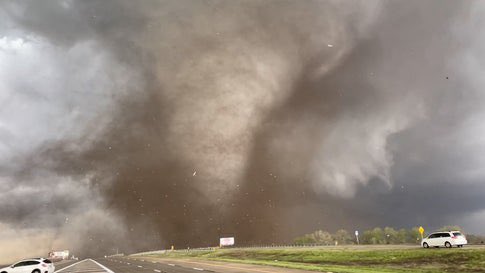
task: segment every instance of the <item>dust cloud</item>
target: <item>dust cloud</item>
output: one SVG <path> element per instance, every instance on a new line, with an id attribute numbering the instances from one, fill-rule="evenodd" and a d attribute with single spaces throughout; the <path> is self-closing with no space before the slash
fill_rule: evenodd
<path id="1" fill-rule="evenodd" d="M 452 1 L 407 2 L 354 1 L 172 1 L 66 1 L 1 2 L 0 21 L 0 190 L 1 258 L 6 262 L 23 256 L 40 255 L 54 249 L 71 249 L 75 254 L 91 256 L 174 247 L 180 248 L 217 245 L 219 236 L 233 235 L 241 245 L 289 242 L 294 236 L 316 229 L 356 228 L 381 225 L 400 226 L 423 224 L 440 227 L 451 219 L 434 215 L 446 209 L 447 198 L 459 196 L 467 201 L 454 208 L 453 214 L 465 216 L 468 230 L 476 231 L 481 222 L 466 217 L 485 210 L 480 198 L 485 193 L 480 166 L 485 141 L 476 135 L 483 131 L 479 117 L 483 116 L 483 65 L 478 62 L 484 42 L 479 25 L 485 8 L 479 3 L 460 3 Z M 422 189 L 432 189 L 432 197 L 439 196 L 437 205 L 427 209 Z"/>

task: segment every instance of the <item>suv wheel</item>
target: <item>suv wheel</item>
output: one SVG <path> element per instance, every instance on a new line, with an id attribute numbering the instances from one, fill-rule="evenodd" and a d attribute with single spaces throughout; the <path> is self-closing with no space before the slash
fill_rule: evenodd
<path id="1" fill-rule="evenodd" d="M 445 247 L 447 248 L 451 248 L 452 246 L 450 242 L 445 242 Z"/>
<path id="2" fill-rule="evenodd" d="M 31 272 L 33 273 L 41 273 L 40 270 L 36 269 Z"/>
<path id="3" fill-rule="evenodd" d="M 424 242 L 426 243 L 423 243 L 423 248 L 429 248 L 429 247 L 428 243 Z"/>

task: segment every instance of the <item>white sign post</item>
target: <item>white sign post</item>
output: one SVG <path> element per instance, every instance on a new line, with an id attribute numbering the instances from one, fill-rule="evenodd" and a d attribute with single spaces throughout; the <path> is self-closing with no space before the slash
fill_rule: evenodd
<path id="1" fill-rule="evenodd" d="M 220 238 L 220 247 L 231 246 L 233 246 L 235 244 L 235 240 L 234 237 L 228 237 L 224 238 Z"/>
<path id="2" fill-rule="evenodd" d="M 359 236 L 358 238 L 359 233 L 357 229 L 355 232 L 355 233 L 357 244 L 361 244 L 359 242 Z"/>

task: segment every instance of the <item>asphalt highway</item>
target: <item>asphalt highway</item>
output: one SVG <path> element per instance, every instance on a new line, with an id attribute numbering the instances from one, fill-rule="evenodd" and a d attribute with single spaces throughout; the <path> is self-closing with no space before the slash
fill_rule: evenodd
<path id="1" fill-rule="evenodd" d="M 116 273 L 192 273 L 204 271 L 209 272 L 201 268 L 193 267 L 184 267 L 174 264 L 151 262 L 143 260 L 135 260 L 116 257 L 118 258 L 114 258 L 96 259 L 98 261 Z"/>
<path id="2" fill-rule="evenodd" d="M 55 268 L 56 272 L 57 271 L 72 264 L 78 262 L 74 260 L 62 260 L 64 261 L 54 262 Z M 12 264 L 6 264 L 4 265 L 0 265 L 0 268 L 2 268 L 10 266 Z M 17 262 L 21 260 L 16 261 Z"/>
<path id="3" fill-rule="evenodd" d="M 55 263 L 55 273 L 189 273 L 208 272 L 231 273 L 304 273 L 309 271 L 296 270 L 265 266 L 202 260 L 194 259 L 149 258 L 140 256 L 132 257 L 112 256 L 114 257 L 86 259 L 77 261 L 73 260 L 60 261 Z M 388 246 L 340 246 L 341 249 L 401 249 L 420 248 L 415 246 Z M 478 246 L 467 246 L 467 248 L 474 249 L 483 249 L 485 246 L 482 245 Z"/>
<path id="4" fill-rule="evenodd" d="M 112 257 L 105 259 L 100 259 L 99 261 L 111 268 L 116 273 L 122 272 L 133 273 L 185 273 L 208 272 L 231 273 L 308 273 L 308 271 L 289 269 L 278 267 L 265 266 L 224 262 L 200 260 L 182 259 L 164 259 L 136 257 Z"/>
<path id="5" fill-rule="evenodd" d="M 298 270 L 275 267 L 245 264 L 203 260 L 197 259 L 181 259 L 159 258 L 136 256 L 111 256 L 113 257 L 85 259 L 77 261 L 73 260 L 60 261 L 55 263 L 55 273 L 189 273 L 208 272 L 231 273 L 308 273 L 309 271 Z M 403 249 L 420 248 L 416 246 L 340 246 L 339 249 L 352 249 L 356 250 L 361 249 Z M 466 246 L 467 249 L 483 249 L 485 246 L 482 245 Z M 338 248 L 336 247 L 327 247 L 330 248 Z"/>
<path id="6" fill-rule="evenodd" d="M 184 267 L 179 265 L 167 263 L 150 262 L 142 260 L 132 260 L 124 258 L 102 258 L 98 259 L 88 259 L 77 261 L 73 261 L 56 266 L 56 270 L 55 273 L 190 273 L 211 272 L 211 270 L 206 270 L 202 268 L 192 267 Z"/>
<path id="7" fill-rule="evenodd" d="M 96 258 L 80 260 L 68 260 L 55 263 L 55 269 L 54 273 L 193 273 L 208 272 L 231 273 L 305 273 L 309 271 L 296 270 L 273 267 L 253 265 L 225 263 L 221 262 L 180 260 L 150 260 L 142 258 L 114 257 Z"/>

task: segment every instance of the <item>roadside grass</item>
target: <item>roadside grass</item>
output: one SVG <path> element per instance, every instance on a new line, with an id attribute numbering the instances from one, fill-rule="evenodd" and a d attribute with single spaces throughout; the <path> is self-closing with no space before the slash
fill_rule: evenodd
<path id="1" fill-rule="evenodd" d="M 411 272 L 427 273 L 450 272 L 485 272 L 485 249 L 422 249 L 417 247 L 416 249 L 369 250 L 335 249 L 234 249 L 220 249 L 213 251 L 175 251 L 162 254 L 152 254 L 147 257 L 160 258 L 193 258 L 240 263 L 275 266 L 287 268 L 308 270 L 324 272 L 347 273 L 367 273 L 374 272 L 378 273 Z"/>

